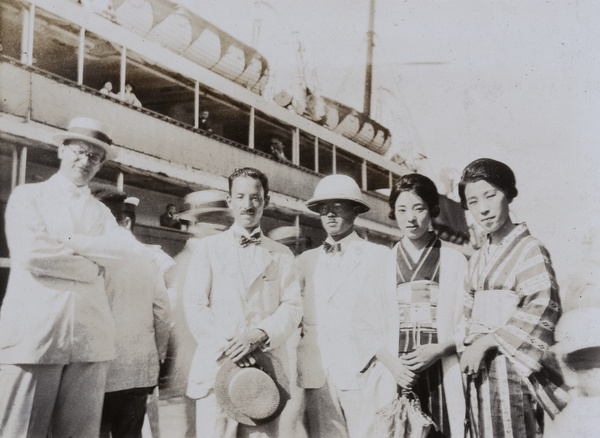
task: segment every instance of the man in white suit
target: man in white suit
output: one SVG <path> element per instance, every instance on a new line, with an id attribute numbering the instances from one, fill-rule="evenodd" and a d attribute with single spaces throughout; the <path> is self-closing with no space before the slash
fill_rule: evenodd
<path id="1" fill-rule="evenodd" d="M 115 357 L 115 328 L 104 286 L 104 267 L 128 256 L 128 233 L 118 226 L 109 209 L 91 196 L 88 184 L 105 161 L 116 156 L 106 129 L 100 122 L 85 117 L 71 120 L 68 131 L 55 135 L 60 161 L 59 171 L 44 183 L 22 185 L 16 188 L 9 199 L 6 211 L 6 232 L 11 259 L 11 270 L 6 295 L 0 315 L 0 437 L 33 437 L 50 435 L 54 437 L 85 437 L 98 436 L 108 361 Z"/>
<path id="2" fill-rule="evenodd" d="M 309 433 L 310 437 L 339 437 L 362 438 L 376 436 L 374 430 L 377 410 L 393 400 L 396 393 L 396 382 L 387 367 L 393 368 L 395 352 L 398 347 L 398 314 L 395 296 L 394 272 L 388 248 L 362 240 L 354 230 L 354 222 L 358 214 L 368 211 L 370 206 L 363 200 L 361 191 L 353 179 L 342 174 L 325 177 L 317 186 L 314 195 L 306 204 L 308 208 L 320 214 L 322 224 L 328 235 L 323 246 L 304 252 L 298 259 L 298 272 L 303 290 L 304 314 L 303 331 L 298 350 L 298 386 L 305 388 Z"/>
<path id="3" fill-rule="evenodd" d="M 197 437 L 278 437 L 278 418 L 262 426 L 250 426 L 239 424 L 227 416 L 217 404 L 214 388 L 215 379 L 223 358 L 228 358 L 242 366 L 253 365 L 252 353 L 257 347 L 287 364 L 286 341 L 294 332 L 301 320 L 302 310 L 299 284 L 293 270 L 294 257 L 288 248 L 262 235 L 259 224 L 264 209 L 269 202 L 267 177 L 256 168 L 244 168 L 235 170 L 229 178 L 228 203 L 234 217 L 234 225 L 227 231 L 200 240 L 191 257 L 184 287 L 184 304 L 187 321 L 198 345 L 191 367 L 188 388 L 188 396 L 197 400 Z"/>

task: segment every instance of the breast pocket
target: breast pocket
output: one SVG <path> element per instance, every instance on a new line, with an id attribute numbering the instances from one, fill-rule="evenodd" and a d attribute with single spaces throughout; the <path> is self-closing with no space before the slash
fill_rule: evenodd
<path id="1" fill-rule="evenodd" d="M 280 296 L 279 283 L 277 279 L 273 279 L 263 278 L 263 300 L 264 306 L 266 311 L 270 313 L 274 312 L 280 304 Z"/>

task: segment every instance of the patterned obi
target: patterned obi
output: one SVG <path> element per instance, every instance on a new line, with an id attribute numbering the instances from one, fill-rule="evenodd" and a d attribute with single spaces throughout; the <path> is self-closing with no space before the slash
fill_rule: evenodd
<path id="1" fill-rule="evenodd" d="M 474 302 L 470 320 L 467 327 L 467 336 L 464 341 L 466 346 L 472 342 L 480 335 L 492 333 L 507 323 L 507 322 L 515 313 L 520 300 L 518 294 L 511 290 L 481 290 L 474 293 Z"/>
<path id="2" fill-rule="evenodd" d="M 407 353 L 412 351 L 421 345 L 434 343 L 438 343 L 437 328 L 437 308 L 439 293 L 439 284 L 428 280 L 419 280 L 397 285 L 397 295 L 400 318 L 399 347 L 399 353 Z"/>

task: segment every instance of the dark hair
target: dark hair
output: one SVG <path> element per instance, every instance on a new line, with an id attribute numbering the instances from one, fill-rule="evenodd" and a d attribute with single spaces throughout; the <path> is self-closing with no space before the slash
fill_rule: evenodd
<path id="1" fill-rule="evenodd" d="M 566 365 L 576 372 L 591 370 L 595 368 L 600 368 L 600 345 L 591 347 L 580 349 L 565 355 L 563 359 Z"/>
<path id="2" fill-rule="evenodd" d="M 235 169 L 233 173 L 229 176 L 228 180 L 229 184 L 229 194 L 232 195 L 232 189 L 233 181 L 237 178 L 241 177 L 245 177 L 252 178 L 258 180 L 261 184 L 263 188 L 265 198 L 268 194 L 269 190 L 268 179 L 266 175 L 261 171 L 255 168 L 246 167 L 244 168 L 239 168 Z"/>
<path id="3" fill-rule="evenodd" d="M 172 207 L 176 207 L 176 204 L 172 203 L 168 203 L 166 207 L 166 211 L 167 211 Z"/>
<path id="4" fill-rule="evenodd" d="M 489 158 L 481 158 L 470 163 L 463 171 L 458 187 L 460 199 L 460 204 L 463 209 L 468 210 L 465 194 L 465 188 L 468 183 L 472 183 L 483 180 L 487 182 L 502 191 L 510 203 L 517 196 L 518 192 L 516 185 L 516 179 L 514 174 L 510 167 L 503 163 Z"/>
<path id="5" fill-rule="evenodd" d="M 427 206 L 431 219 L 436 217 L 440 214 L 439 199 L 439 195 L 436 187 L 432 180 L 421 174 L 414 173 L 404 175 L 393 185 L 389 199 L 390 212 L 389 219 L 396 219 L 395 212 L 395 205 L 398 198 L 402 192 L 412 192 L 423 200 Z"/>

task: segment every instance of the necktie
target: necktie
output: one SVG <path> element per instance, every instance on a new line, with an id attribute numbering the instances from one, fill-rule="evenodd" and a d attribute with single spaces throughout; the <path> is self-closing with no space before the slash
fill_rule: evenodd
<path id="1" fill-rule="evenodd" d="M 323 243 L 323 248 L 326 254 L 333 254 L 337 252 L 341 252 L 341 244 L 339 243 L 331 244 L 327 242 Z"/>
<path id="2" fill-rule="evenodd" d="M 246 247 L 251 244 L 259 244 L 260 242 L 260 232 L 249 237 L 244 236 L 242 235 L 238 236 L 238 243 L 239 243 L 241 247 Z"/>

